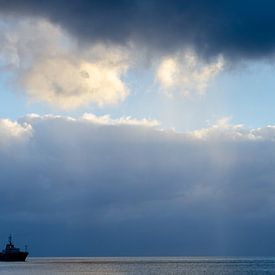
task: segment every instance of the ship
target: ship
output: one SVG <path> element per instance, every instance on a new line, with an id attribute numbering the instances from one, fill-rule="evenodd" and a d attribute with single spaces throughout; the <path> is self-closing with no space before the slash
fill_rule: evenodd
<path id="1" fill-rule="evenodd" d="M 29 253 L 26 251 L 20 251 L 20 249 L 15 247 L 13 243 L 12 242 L 12 236 L 10 235 L 8 239 L 8 243 L 6 245 L 5 249 L 2 250 L 2 252 L 0 252 L 0 261 L 9 261 L 14 262 L 19 261 L 21 262 L 25 261 Z"/>

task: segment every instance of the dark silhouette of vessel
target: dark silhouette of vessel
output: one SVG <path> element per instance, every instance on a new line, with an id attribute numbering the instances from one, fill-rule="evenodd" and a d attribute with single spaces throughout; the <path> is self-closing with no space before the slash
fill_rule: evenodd
<path id="1" fill-rule="evenodd" d="M 2 252 L 0 252 L 0 261 L 25 261 L 29 253 L 26 251 L 20 251 L 20 249 L 15 247 L 13 243 L 12 242 L 12 236 L 10 235 L 7 243 L 5 249 L 2 250 Z"/>

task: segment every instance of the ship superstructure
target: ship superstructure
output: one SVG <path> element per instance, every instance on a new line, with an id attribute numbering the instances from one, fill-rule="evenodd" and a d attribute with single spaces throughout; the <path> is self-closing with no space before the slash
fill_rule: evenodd
<path id="1" fill-rule="evenodd" d="M 0 261 L 25 261 L 29 253 L 26 251 L 20 251 L 20 249 L 15 247 L 13 243 L 12 242 L 12 236 L 10 235 L 7 243 L 5 249 L 2 250 L 2 252 L 0 252 Z"/>

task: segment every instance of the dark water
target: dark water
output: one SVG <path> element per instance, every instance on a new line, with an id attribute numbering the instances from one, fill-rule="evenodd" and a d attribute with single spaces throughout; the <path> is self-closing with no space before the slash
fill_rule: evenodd
<path id="1" fill-rule="evenodd" d="M 132 258 L 124 257 L 122 258 L 29 258 L 27 262 L 21 263 L 8 263 L 0 262 L 0 274 L 38 275 L 49 274 L 83 274 L 169 274 L 218 274 L 247 274 L 251 275 L 256 274 L 275 274 L 275 258 L 237 258 L 205 257 L 138 257 Z"/>

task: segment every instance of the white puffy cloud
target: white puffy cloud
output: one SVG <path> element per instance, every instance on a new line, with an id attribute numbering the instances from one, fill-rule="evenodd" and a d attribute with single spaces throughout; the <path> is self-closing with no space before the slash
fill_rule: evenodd
<path id="1" fill-rule="evenodd" d="M 197 93 L 201 94 L 205 92 L 208 86 L 210 80 L 222 71 L 224 65 L 224 61 L 222 57 L 217 58 L 216 60 L 211 63 L 205 63 L 201 60 L 198 57 L 194 52 L 190 51 L 185 51 L 179 54 L 164 57 L 161 61 L 157 69 L 156 77 L 159 83 L 163 89 L 168 95 L 172 96 L 175 92 L 179 92 L 181 95 L 186 96 L 190 95 L 192 93 Z"/>
<path id="2" fill-rule="evenodd" d="M 59 26 L 41 18 L 0 16 L 0 30 L 3 35 L 0 38 L 0 67 L 4 70 L 13 73 L 12 84 L 17 86 L 18 90 L 24 91 L 31 101 L 41 101 L 56 107 L 64 109 L 71 109 L 92 104 L 99 106 L 121 103 L 128 96 L 129 92 L 124 78 L 130 66 L 134 68 L 141 66 L 148 68 L 156 63 L 156 58 L 161 60 L 157 69 L 156 78 L 163 90 L 170 96 L 179 93 L 186 96 L 192 93 L 204 94 L 211 79 L 223 70 L 224 61 L 222 57 L 207 63 L 202 60 L 192 51 L 186 51 L 168 56 L 152 56 L 147 59 L 148 52 L 142 50 L 131 41 L 125 46 L 119 46 L 107 43 L 103 44 L 98 43 L 81 45 L 69 34 Z"/>
<path id="3" fill-rule="evenodd" d="M 70 40 L 64 32 L 58 26 L 54 25 L 47 21 L 42 19 L 20 17 L 16 18 L 11 16 L 5 16 L 1 15 L 0 20 L 0 27 L 1 31 L 0 46 L 1 66 L 5 65 L 15 69 L 27 69 L 31 67 L 33 63 L 46 57 L 53 57 L 60 54 L 69 53 L 69 49 L 73 46 L 74 42 Z"/>
<path id="4" fill-rule="evenodd" d="M 241 125 L 234 125 L 230 124 L 230 118 L 226 117 L 218 120 L 215 124 L 210 127 L 197 130 L 196 130 L 191 133 L 190 133 L 192 137 L 204 140 L 212 141 L 216 142 L 220 140 L 234 140 L 238 141 L 243 140 L 252 140 L 261 139 L 264 137 L 257 136 L 255 133 L 256 130 L 252 130 L 246 129 Z"/>
<path id="5" fill-rule="evenodd" d="M 43 19 L 39 19 L 21 18 L 17 19 L 10 17 L 5 18 L 0 18 L 0 28 L 3 35 L 0 39 L 0 63 L 1 67 L 14 73 L 16 81 L 20 90 L 24 89 L 26 93 L 32 100 L 45 102 L 51 105 L 65 109 L 70 109 L 90 104 L 95 104 L 100 106 L 108 104 L 116 104 L 125 99 L 128 94 L 127 88 L 122 78 L 128 67 L 128 54 L 127 49 L 113 46 L 95 44 L 85 48 L 81 48 L 77 45 L 76 41 L 59 27 Z"/>
<path id="6" fill-rule="evenodd" d="M 20 144 L 26 142 L 31 138 L 32 134 L 32 129 L 31 125 L 26 123 L 20 124 L 16 122 L 14 122 L 8 119 L 0 119 L 0 145 L 2 149 L 4 149 L 8 146 L 11 145 Z"/>
<path id="7" fill-rule="evenodd" d="M 160 124 L 157 120 L 141 119 L 141 120 L 129 117 L 122 117 L 118 119 L 113 119 L 108 115 L 101 116 L 97 116 L 93 114 L 89 113 L 85 113 L 82 117 L 82 119 L 86 120 L 93 123 L 104 125 L 126 125 L 139 126 L 143 126 L 152 127 L 160 125 Z"/>
<path id="8" fill-rule="evenodd" d="M 43 101 L 58 107 L 64 108 L 65 109 L 74 108 L 92 103 L 100 106 L 108 104 L 115 104 L 123 100 L 128 94 L 126 86 L 120 78 L 124 68 L 115 68 L 111 65 L 106 65 L 98 63 L 91 63 L 81 60 L 72 60 L 68 57 L 66 58 L 57 58 L 45 60 L 39 64 L 35 64 L 25 77 L 23 82 L 29 96 L 34 99 Z"/>

